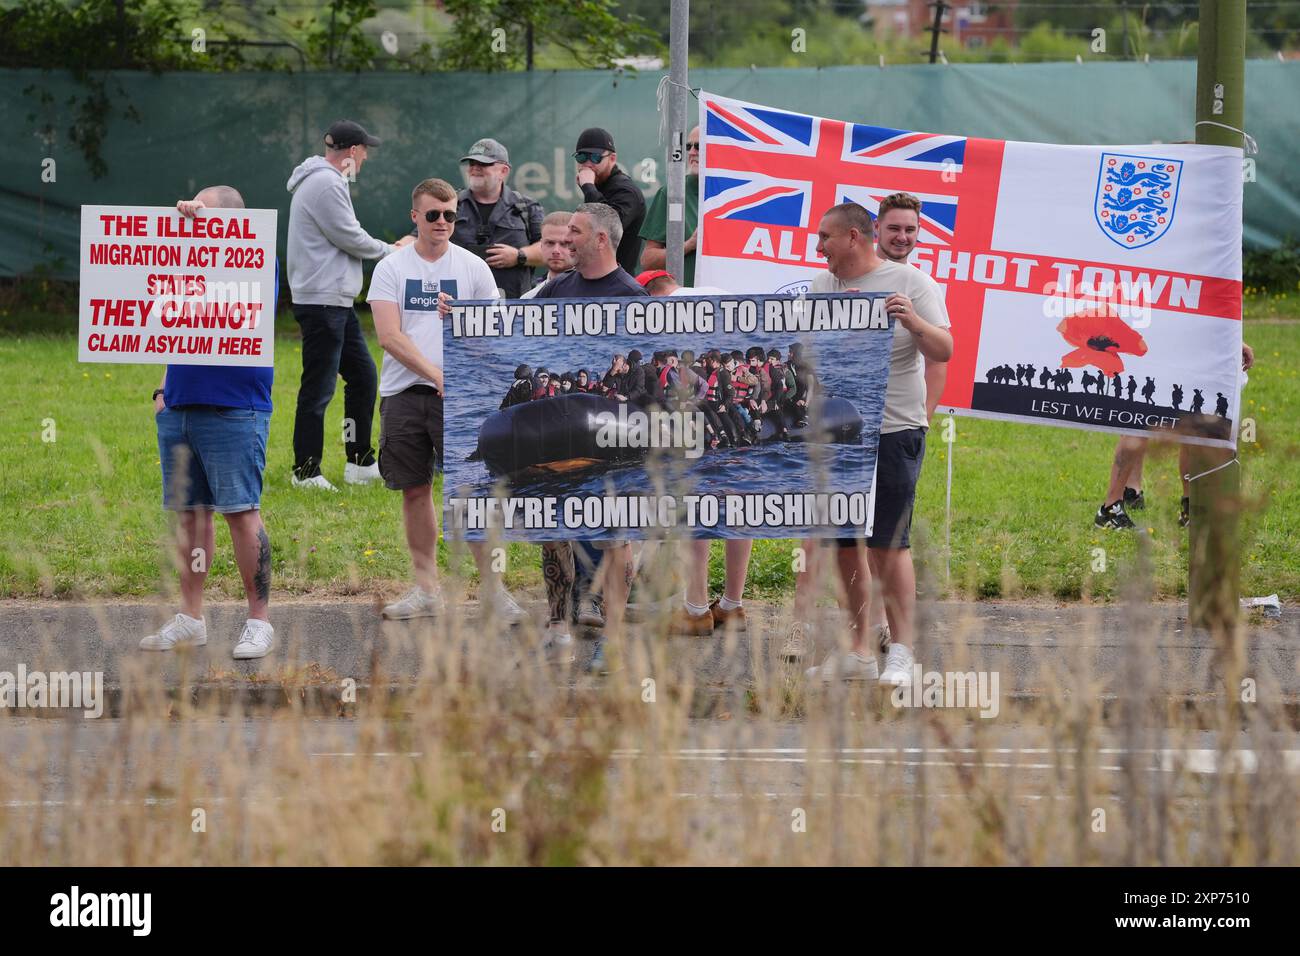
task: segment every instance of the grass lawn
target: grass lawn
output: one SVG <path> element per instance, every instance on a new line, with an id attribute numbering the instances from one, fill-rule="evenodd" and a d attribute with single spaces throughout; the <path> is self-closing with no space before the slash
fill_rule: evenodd
<path id="1" fill-rule="evenodd" d="M 150 393 L 161 375 L 160 367 L 77 364 L 74 319 L 29 313 L 0 314 L 0 445 L 0 596 L 155 595 L 171 577 L 161 545 L 166 531 Z M 954 446 L 950 594 L 972 597 L 1114 598 L 1133 560 L 1133 537 L 1098 532 L 1091 522 L 1107 481 L 1114 437 L 1076 430 L 958 419 Z M 292 318 L 280 316 L 276 349 L 276 383 L 263 508 L 274 551 L 274 589 L 280 593 L 397 591 L 409 573 L 397 496 L 381 487 L 354 488 L 342 484 L 341 388 L 328 414 L 325 474 L 343 489 L 338 496 L 307 495 L 289 486 L 293 413 L 300 367 L 299 339 Z M 1292 297 L 1249 304 L 1245 338 L 1256 348 L 1257 364 L 1245 394 L 1244 415 L 1256 418 L 1258 441 L 1242 445 L 1243 487 L 1252 507 L 1243 527 L 1243 590 L 1250 594 L 1281 593 L 1284 599 L 1300 599 L 1300 478 L 1297 470 L 1300 325 L 1249 321 L 1300 314 Z M 1186 589 L 1185 537 L 1176 524 L 1179 494 L 1175 449 L 1167 448 L 1148 458 L 1146 525 L 1151 529 L 1158 593 L 1173 598 Z M 917 524 L 930 546 L 917 548 L 944 583 L 944 505 L 947 453 L 934 429 L 919 492 Z M 756 596 L 775 597 L 792 586 L 790 542 L 762 542 L 756 547 L 749 580 Z M 229 596 L 241 593 L 227 532 L 219 526 L 211 583 Z M 535 547 L 512 545 L 507 576 L 512 586 L 541 586 Z M 1106 571 L 1092 571 L 1096 547 L 1106 548 Z M 721 586 L 721 561 L 714 561 L 715 589 Z"/>

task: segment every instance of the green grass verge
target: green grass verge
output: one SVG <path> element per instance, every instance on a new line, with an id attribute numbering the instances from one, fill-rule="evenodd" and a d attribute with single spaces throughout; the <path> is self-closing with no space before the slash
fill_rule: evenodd
<path id="1" fill-rule="evenodd" d="M 17 313 L 0 316 L 0 445 L 0 596 L 155 595 L 171 578 L 162 546 L 167 526 L 161 509 L 158 455 L 149 395 L 161 375 L 159 367 L 77 364 L 74 322 L 63 316 Z M 1091 520 L 1106 487 L 1114 438 L 1085 431 L 958 419 L 954 457 L 949 594 L 971 597 L 1115 598 L 1135 555 L 1132 536 L 1098 533 Z M 274 552 L 274 585 L 278 593 L 365 593 L 399 588 L 409 573 L 397 497 L 381 487 L 342 487 L 341 392 L 327 414 L 326 474 L 344 489 L 331 498 L 296 493 L 289 484 L 294 405 L 301 362 L 295 324 L 283 314 L 278 323 L 273 416 L 263 505 Z M 1297 474 L 1300 326 L 1247 322 L 1246 336 L 1259 356 L 1245 395 L 1245 414 L 1256 419 L 1258 441 L 1241 445 L 1243 488 L 1252 506 L 1243 525 L 1243 590 L 1252 594 L 1279 592 L 1287 599 L 1300 598 L 1300 479 Z M 1175 451 L 1166 447 L 1149 457 L 1146 478 L 1157 594 L 1173 598 L 1186 590 L 1186 538 L 1176 525 L 1179 491 Z M 944 504 L 948 449 L 934 429 L 918 494 L 917 534 L 928 543 L 917 550 L 942 586 L 946 578 Z M 792 542 L 761 542 L 756 546 L 749 576 L 757 596 L 778 597 L 792 585 Z M 225 528 L 219 528 L 211 579 L 214 590 L 237 596 L 239 584 Z M 507 578 L 512 587 L 540 585 L 536 547 L 511 545 Z M 1096 547 L 1106 549 L 1106 570 L 1096 572 Z M 714 561 L 715 588 L 721 586 L 721 561 Z"/>

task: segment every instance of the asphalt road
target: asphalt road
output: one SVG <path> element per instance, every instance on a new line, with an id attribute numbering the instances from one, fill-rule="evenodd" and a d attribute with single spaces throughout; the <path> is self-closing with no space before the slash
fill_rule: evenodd
<path id="1" fill-rule="evenodd" d="M 352 678 L 361 684 L 420 675 L 428 650 L 460 641 L 511 666 L 524 662 L 539 638 L 536 624 L 516 628 L 505 640 L 486 637 L 501 630 L 483 624 L 476 601 L 461 604 L 443 624 L 381 622 L 373 602 L 356 601 L 278 602 L 271 608 L 278 641 L 272 655 L 260 661 L 236 662 L 228 655 L 243 619 L 243 604 L 219 603 L 207 607 L 209 644 L 188 656 L 139 652 L 138 639 L 158 626 L 168 612 L 160 606 L 142 603 L 92 604 L 12 601 L 0 603 L 0 671 L 13 671 L 21 663 L 30 671 L 101 671 L 106 688 L 181 684 L 198 680 L 268 678 L 313 667 L 333 678 Z M 1188 628 L 1183 606 L 1165 604 L 1140 607 L 942 602 L 926 606 L 916 657 L 925 669 L 997 671 L 1003 695 L 1042 694 L 1063 687 L 1111 696 L 1134 684 L 1168 695 L 1195 695 L 1212 691 L 1219 671 L 1213 640 Z M 741 687 L 758 677 L 793 670 L 776 658 L 786 627 L 776 609 L 750 603 L 750 633 L 708 638 L 665 637 L 648 624 L 640 629 L 649 646 L 664 647 L 670 667 L 689 671 L 696 686 Z M 1300 700 L 1300 615 L 1288 608 L 1281 619 L 1248 627 L 1243 642 L 1244 675 L 1285 698 Z M 820 658 L 843 630 L 837 610 L 824 607 L 818 641 Z M 580 639 L 576 644 L 579 666 L 589 658 L 594 644 Z M 538 622 L 545 618 L 543 602 L 525 602 Z"/>

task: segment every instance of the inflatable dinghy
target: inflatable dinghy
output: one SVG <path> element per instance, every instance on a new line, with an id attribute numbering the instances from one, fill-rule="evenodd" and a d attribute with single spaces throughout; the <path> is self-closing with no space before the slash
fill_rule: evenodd
<path id="1" fill-rule="evenodd" d="M 491 414 L 480 427 L 477 448 L 469 460 L 482 460 L 493 475 L 513 475 L 529 470 L 562 473 L 642 458 L 648 450 L 644 447 L 628 447 L 624 442 L 599 441 L 630 414 L 644 409 L 603 396 L 579 394 L 525 402 Z M 830 397 L 814 410 L 822 428 L 816 429 L 813 424 L 795 428 L 793 416 L 784 412 L 787 429 L 786 441 L 818 441 L 840 444 L 860 444 L 863 423 L 862 416 L 848 399 Z M 760 444 L 777 440 L 776 423 L 764 417 L 759 436 Z"/>

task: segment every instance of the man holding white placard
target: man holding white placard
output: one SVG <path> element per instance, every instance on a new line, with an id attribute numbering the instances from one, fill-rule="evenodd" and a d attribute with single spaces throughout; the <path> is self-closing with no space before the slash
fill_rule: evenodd
<path id="1" fill-rule="evenodd" d="M 274 631 L 267 617 L 271 568 L 270 542 L 260 516 L 260 504 L 270 419 L 273 367 L 266 366 L 169 365 L 160 387 L 153 392 L 165 507 L 179 514 L 177 549 L 182 609 L 157 632 L 141 640 L 143 650 L 166 651 L 183 645 L 203 646 L 208 638 L 202 609 L 204 585 L 215 545 L 214 511 L 222 513 L 229 527 L 236 560 L 248 600 L 248 616 L 232 653 L 236 660 L 264 658 L 274 644 Z M 199 218 L 207 208 L 245 208 L 240 192 L 229 186 L 211 186 L 200 191 L 194 199 L 177 202 L 177 209 L 184 217 Z"/>

